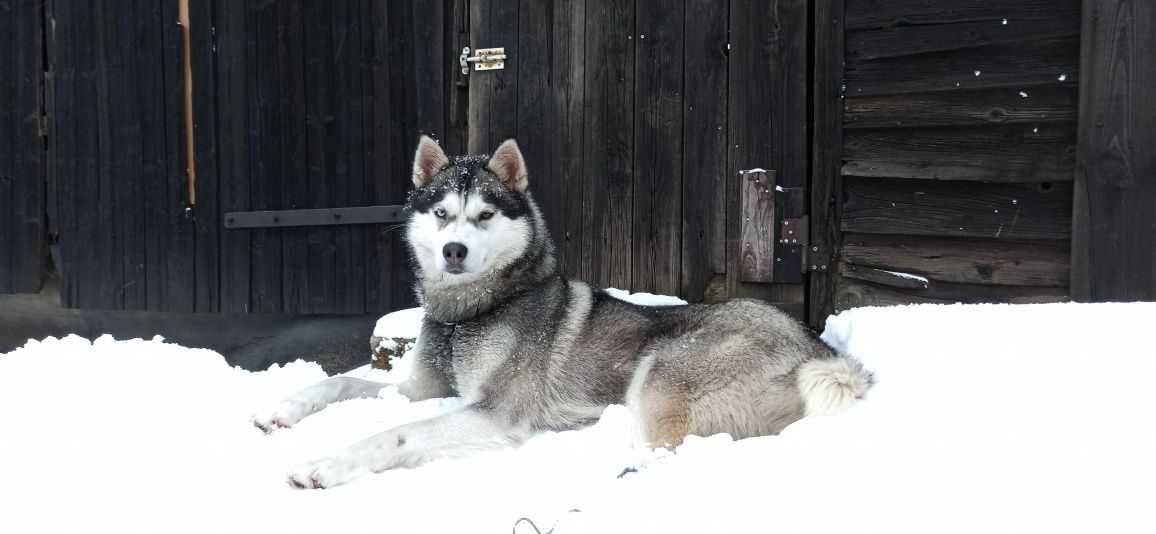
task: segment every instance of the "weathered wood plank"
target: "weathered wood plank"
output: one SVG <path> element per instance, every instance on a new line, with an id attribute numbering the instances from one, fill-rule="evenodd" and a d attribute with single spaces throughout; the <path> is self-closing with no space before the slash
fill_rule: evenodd
<path id="1" fill-rule="evenodd" d="M 969 284 L 1066 287 L 1069 279 L 1069 247 L 1062 241 L 1047 242 L 957 239 L 865 234 L 848 234 L 843 237 L 840 257 L 849 264 L 917 274 L 939 281 Z"/>
<path id="2" fill-rule="evenodd" d="M 17 78 L 14 98 L 8 101 L 15 111 L 12 124 L 0 123 L 0 127 L 13 126 L 13 155 L 17 159 L 10 175 L 15 179 L 12 185 L 13 202 L 11 209 L 13 236 L 10 247 L 11 261 L 11 291 L 22 293 L 39 291 L 43 272 L 44 201 L 46 155 L 40 129 L 43 88 L 43 28 L 41 14 L 44 0 L 17 0 L 15 6 L 14 50 L 10 52 L 15 57 L 8 75 Z"/>
<path id="3" fill-rule="evenodd" d="M 1156 300 L 1156 165 L 1156 115 L 1153 111 L 1150 93 L 1156 82 L 1156 64 L 1151 53 L 1156 47 L 1156 4 L 1149 2 L 1107 0 L 1085 2 L 1081 67 L 1088 75 L 1081 81 L 1080 128 L 1072 261 L 1073 266 L 1072 289 L 1077 298 L 1092 300 Z"/>
<path id="4" fill-rule="evenodd" d="M 663 2 L 641 2 L 637 7 L 636 71 L 635 146 L 634 174 L 635 182 L 633 230 L 634 261 L 631 289 L 666 294 L 678 294 L 681 284 L 682 158 L 683 102 L 682 95 L 683 73 L 683 43 L 684 5 L 682 0 L 667 0 Z"/>
<path id="5" fill-rule="evenodd" d="M 515 136 L 517 129 L 518 78 L 520 69 L 517 36 L 518 8 L 519 0 L 495 0 L 470 3 L 471 49 L 504 47 L 508 59 L 503 70 L 471 72 L 469 86 L 469 153 L 491 153 L 503 140 Z"/>
<path id="6" fill-rule="evenodd" d="M 1054 125 L 907 129 L 853 130 L 847 132 L 843 149 L 844 164 L 841 172 L 845 175 L 907 178 L 931 180 L 956 180 L 1033 183 L 1038 182 L 1066 182 L 1074 179 L 1075 133 L 1071 123 Z"/>
<path id="7" fill-rule="evenodd" d="M 250 98 L 249 78 L 252 74 L 246 43 L 257 30 L 247 15 L 245 2 L 234 0 L 215 0 L 217 43 L 217 134 L 218 148 L 220 210 L 223 214 L 249 209 L 250 151 L 256 148 L 248 133 L 251 103 Z M 220 286 L 220 311 L 227 313 L 244 313 L 250 311 L 251 271 L 252 263 L 250 253 L 252 231 L 229 230 L 222 227 L 219 234 L 221 267 Z"/>
<path id="8" fill-rule="evenodd" d="M 1022 91 L 1029 96 L 1023 97 L 1020 89 L 1005 88 L 928 93 L 850 97 L 843 101 L 843 128 L 873 128 L 1018 124 L 1035 124 L 1076 121 L 1077 89 L 1071 86 L 1041 86 Z"/>
<path id="9" fill-rule="evenodd" d="M 841 237 L 838 205 L 842 189 L 841 167 L 844 119 L 841 105 L 844 58 L 844 0 L 819 0 L 815 3 L 813 49 L 814 76 L 812 150 L 810 193 L 811 248 L 805 252 L 809 255 L 808 265 L 815 265 L 819 268 L 810 272 L 808 278 L 807 307 L 806 321 L 814 328 L 821 328 L 827 316 L 833 313 L 836 275 L 829 265 Z"/>
<path id="10" fill-rule="evenodd" d="M 976 22 L 896 27 L 848 32 L 846 36 L 847 57 L 853 61 L 908 56 L 931 52 L 939 52 L 997 44 L 1015 43 L 1078 36 L 1080 28 L 1080 18 L 1069 13 L 1057 12 L 1053 16 L 1039 19 L 1015 20 L 1001 19 Z"/>
<path id="11" fill-rule="evenodd" d="M 851 30 L 890 27 L 902 24 L 941 24 L 985 21 L 990 22 L 1001 22 L 1005 18 L 1009 20 L 1009 25 L 1023 21 L 1046 19 L 1058 17 L 1079 17 L 1081 0 L 1018 0 L 1014 2 L 1006 2 L 998 0 L 953 0 L 949 2 L 920 0 L 848 0 L 846 10 L 847 28 Z"/>
<path id="12" fill-rule="evenodd" d="M 775 245 L 775 188 L 777 184 L 776 171 L 770 170 L 766 172 L 754 172 L 740 176 L 741 184 L 740 234 L 741 246 L 740 281 L 747 282 L 769 283 L 774 281 Z"/>
<path id="13" fill-rule="evenodd" d="M 288 117 L 298 117 L 304 109 L 303 105 L 290 112 L 287 102 L 291 93 L 296 103 L 302 103 L 300 77 L 292 80 L 288 73 L 303 62 L 299 49 L 293 53 L 289 51 L 289 29 L 299 30 L 301 22 L 299 1 L 272 3 L 250 0 L 249 15 L 255 22 L 256 28 L 248 51 L 255 52 L 246 59 L 253 69 L 254 113 L 250 120 L 256 123 L 256 128 L 250 127 L 251 141 L 257 150 L 252 153 L 252 173 L 250 177 L 250 210 L 286 208 L 284 197 L 289 186 L 288 177 L 303 178 L 299 166 L 291 177 L 288 156 L 295 162 L 304 161 L 304 155 L 297 146 L 287 146 L 287 139 L 295 132 L 286 121 Z M 283 268 L 288 246 L 280 230 L 260 230 L 252 232 L 252 310 L 259 312 L 283 312 L 295 309 L 297 300 L 288 301 L 281 289 L 292 274 L 285 273 Z"/>
<path id="14" fill-rule="evenodd" d="M 633 248 L 634 144 L 635 13 L 633 2 L 621 0 L 588 0 L 586 7 L 585 99 L 583 144 L 584 176 L 582 203 L 582 231 L 581 236 L 583 256 L 579 277 L 598 287 L 612 286 L 622 288 L 631 287 Z"/>
<path id="15" fill-rule="evenodd" d="M 937 283 L 931 284 L 928 289 L 904 289 L 886 286 L 856 279 L 855 271 L 845 271 L 838 281 L 835 303 L 836 312 L 863 306 L 885 306 L 926 303 L 1011 303 L 1022 304 L 1060 302 L 1068 300 L 1067 288 L 1024 287 L 1006 286 L 978 286 Z"/>
<path id="16" fill-rule="evenodd" d="M 166 297 L 169 285 L 167 263 L 170 245 L 168 219 L 170 210 L 179 208 L 182 193 L 178 190 L 170 193 L 169 169 L 166 155 L 168 126 L 166 122 L 169 116 L 166 109 L 170 92 L 165 90 L 167 58 L 158 52 L 163 46 L 163 30 L 174 22 L 164 20 L 161 2 L 141 2 L 136 5 L 137 16 L 134 26 L 137 32 L 138 46 L 134 46 L 140 74 L 138 100 L 140 109 L 142 152 L 141 181 L 144 216 L 145 278 L 146 308 L 152 312 L 166 309 Z M 69 189 L 61 183 L 60 189 L 62 196 Z M 60 237 L 64 240 L 64 229 Z"/>
<path id="17" fill-rule="evenodd" d="M 529 166 L 530 188 L 543 213 L 547 226 L 557 246 L 558 259 L 567 274 L 577 274 L 580 264 L 582 179 L 583 119 L 585 12 L 585 1 L 560 3 L 522 0 L 519 7 L 518 37 L 519 63 L 517 140 Z"/>
<path id="18" fill-rule="evenodd" d="M 120 249 L 114 251 L 123 278 L 118 296 L 121 309 L 142 310 L 146 308 L 145 236 L 144 201 L 140 193 L 144 186 L 141 180 L 143 155 L 142 148 L 141 100 L 138 87 L 142 74 L 137 63 L 135 31 L 138 26 L 134 24 L 110 35 L 108 52 L 114 63 L 109 83 L 111 108 L 115 111 L 111 119 L 111 138 L 105 141 L 112 149 L 112 175 L 102 181 L 114 188 L 113 201 L 115 226 L 110 230 L 118 235 Z M 137 13 L 134 5 L 121 3 L 113 12 L 122 20 L 135 20 Z"/>
<path id="19" fill-rule="evenodd" d="M 195 101 L 193 110 L 196 169 L 197 204 L 194 210 L 195 254 L 195 285 L 194 305 L 197 312 L 218 312 L 220 308 L 220 236 L 221 214 L 218 191 L 219 179 L 217 160 L 216 84 L 215 21 L 212 2 L 194 1 L 190 3 L 191 55 Z"/>
<path id="20" fill-rule="evenodd" d="M 184 39 L 178 22 L 177 1 L 162 3 L 162 52 L 161 68 L 164 73 L 164 113 L 167 192 L 166 203 L 161 207 L 168 243 L 164 260 L 167 284 L 160 299 L 164 311 L 193 312 L 195 308 L 196 265 L 194 260 L 196 243 L 194 212 L 188 209 L 189 163 L 185 147 L 187 138 L 184 97 Z"/>
<path id="21" fill-rule="evenodd" d="M 333 23 L 327 30 L 335 44 L 333 55 L 333 89 L 328 103 L 333 120 L 327 140 L 327 151 L 332 151 L 333 160 L 329 171 L 332 183 L 331 206 L 351 206 L 365 203 L 364 179 L 361 173 L 365 172 L 363 119 L 365 112 L 359 69 L 364 60 L 364 48 L 359 45 L 365 17 L 362 1 L 335 3 Z M 334 303 L 325 307 L 337 313 L 354 314 L 364 313 L 365 287 L 366 282 L 364 236 L 366 228 L 361 226 L 347 226 L 333 229 L 334 265 Z M 420 4 L 430 10 L 425 15 L 434 19 L 426 24 L 430 29 L 426 36 L 431 42 L 430 51 L 441 54 L 443 41 L 439 31 L 442 14 L 438 11 L 439 1 Z M 427 88 L 419 88 L 439 97 L 444 95 L 440 74 L 445 62 L 431 63 L 427 77 L 436 78 L 438 86 Z M 435 118 L 440 131 L 444 126 L 444 115 Z M 441 98 L 429 98 L 440 106 L 442 102 Z"/>
<path id="22" fill-rule="evenodd" d="M 305 56 L 304 83 L 306 112 L 304 144 L 305 148 L 307 185 L 297 184 L 294 208 L 319 208 L 333 206 L 334 193 L 339 179 L 335 172 L 338 164 L 336 149 L 339 127 L 336 123 L 335 104 L 341 92 L 336 80 L 342 59 L 338 54 L 343 53 L 345 46 L 340 49 L 338 40 L 348 38 L 334 35 L 333 29 L 340 23 L 334 13 L 338 8 L 337 4 L 326 2 L 305 2 L 305 32 L 302 44 Z M 294 244 L 296 253 L 304 252 L 304 256 L 298 256 L 293 264 L 287 264 L 285 268 L 296 267 L 295 271 L 308 285 L 308 290 L 298 292 L 298 313 L 333 313 L 336 300 L 337 253 L 335 248 L 336 236 L 340 229 L 315 227 L 302 231 L 288 230 L 285 235 L 301 241 Z"/>
<path id="23" fill-rule="evenodd" d="M 403 3 L 390 3 L 371 1 L 369 5 L 372 31 L 369 37 L 372 53 L 367 91 L 371 99 L 370 119 L 368 126 L 370 149 L 367 178 L 373 200 L 378 204 L 400 204 L 404 201 L 406 193 L 412 186 L 409 179 L 414 147 L 418 139 L 416 109 L 406 105 L 408 78 L 393 65 L 402 64 L 412 52 L 413 42 L 397 41 L 395 36 L 404 35 L 411 22 L 401 10 Z M 408 253 L 403 242 L 401 225 L 394 225 L 370 232 L 369 264 L 370 276 L 367 282 L 367 309 L 385 312 L 410 305 L 414 302 L 412 274 L 408 265 Z"/>
<path id="24" fill-rule="evenodd" d="M 809 99 L 807 90 L 809 2 L 793 0 L 772 3 L 744 2 L 732 4 L 730 12 L 730 39 L 728 99 L 728 173 L 729 177 L 728 206 L 738 206 L 740 194 L 738 175 L 740 170 L 755 168 L 776 169 L 777 183 L 786 188 L 806 187 L 808 161 L 807 112 Z M 734 294 L 740 281 L 742 250 L 740 218 L 733 212 L 728 215 L 728 289 Z M 793 203 L 777 217 L 796 217 L 805 214 L 805 203 Z M 764 229 L 769 234 L 773 234 L 774 226 Z"/>
<path id="25" fill-rule="evenodd" d="M 715 273 L 725 273 L 726 264 L 726 229 L 725 225 L 727 157 L 726 139 L 727 107 L 727 12 L 711 0 L 690 0 L 685 3 L 684 42 L 685 69 L 683 75 L 684 123 L 682 135 L 683 152 L 682 231 L 681 295 L 688 300 L 697 301 L 703 298 L 707 285 Z"/>
<path id="26" fill-rule="evenodd" d="M 0 4 L 0 74 L 0 101 L 6 104 L 0 107 L 0 242 L 6 245 L 0 248 L 0 293 L 14 293 L 14 268 L 21 255 L 14 245 L 14 233 L 17 223 L 14 210 L 16 182 L 21 179 L 16 176 L 17 134 L 18 113 L 15 106 L 7 104 L 15 101 L 17 81 L 20 77 L 16 65 L 19 54 L 23 52 L 23 47 L 16 44 L 16 26 L 28 22 L 17 19 L 12 3 Z"/>
<path id="27" fill-rule="evenodd" d="M 926 181 L 848 177 L 844 182 L 844 194 L 842 229 L 849 232 L 914 235 L 981 237 L 1012 239 L 1066 240 L 1070 237 L 1072 184 L 986 184 L 964 182 Z"/>
<path id="28" fill-rule="evenodd" d="M 1078 77 L 1079 38 L 1063 38 L 1051 40 L 995 45 L 952 51 L 930 53 L 916 56 L 863 61 L 847 61 L 845 75 L 847 96 L 894 94 L 1004 87 L 1030 91 L 1032 86 L 1067 83 L 1074 84 Z"/>

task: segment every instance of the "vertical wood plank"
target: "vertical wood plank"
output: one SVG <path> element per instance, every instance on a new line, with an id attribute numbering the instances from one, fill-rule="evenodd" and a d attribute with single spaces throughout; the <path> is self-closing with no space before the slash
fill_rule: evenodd
<path id="1" fill-rule="evenodd" d="M 774 281 L 775 248 L 774 243 L 774 232 L 767 230 L 775 226 L 775 188 L 777 184 L 777 173 L 772 170 L 764 172 L 754 172 L 743 175 L 741 186 L 740 238 L 741 244 L 740 279 L 743 282 L 768 283 Z"/>
<path id="2" fill-rule="evenodd" d="M 586 14 L 585 121 L 583 142 L 585 179 L 582 200 L 582 250 L 584 255 L 580 276 L 597 287 L 631 288 L 633 247 L 634 169 L 634 93 L 635 53 L 633 41 L 636 37 L 634 2 L 626 0 L 588 0 Z"/>
<path id="3" fill-rule="evenodd" d="M 584 78 L 585 1 L 551 1 L 544 2 L 523 0 L 519 8 L 518 37 L 519 62 L 517 139 L 529 167 L 530 189 L 545 217 L 548 229 L 557 245 L 560 263 L 568 275 L 577 272 L 580 255 L 578 248 L 581 222 L 579 209 L 582 192 L 579 185 L 583 179 L 581 167 L 583 122 L 582 109 Z"/>
<path id="4" fill-rule="evenodd" d="M 713 274 L 725 272 L 725 208 L 726 192 L 727 54 L 728 6 L 712 0 L 687 0 L 684 27 L 685 44 L 683 153 L 682 230 L 681 296 L 692 301 L 701 301 Z"/>
<path id="5" fill-rule="evenodd" d="M 16 248 L 12 246 L 16 224 L 14 208 L 16 188 L 16 164 L 17 144 L 16 133 L 20 130 L 16 127 L 18 113 L 15 106 L 3 104 L 0 108 L 0 243 L 5 244 L 0 249 L 0 293 L 10 293 L 14 291 L 14 268 L 19 256 Z M 18 20 L 12 3 L 0 4 L 0 74 L 0 102 L 14 102 L 18 75 L 17 64 L 21 48 L 17 44 L 15 27 L 23 22 Z"/>
<path id="6" fill-rule="evenodd" d="M 729 134 L 728 138 L 730 187 L 728 191 L 728 206 L 738 206 L 740 202 L 740 181 L 737 175 L 740 170 L 755 168 L 776 169 L 778 183 L 785 188 L 805 188 L 808 180 L 807 96 L 808 62 L 807 48 L 808 3 L 802 0 L 785 0 L 773 3 L 739 2 L 732 4 L 730 18 L 731 44 L 728 97 Z M 741 268 L 741 230 L 739 217 L 728 213 L 728 259 L 727 280 L 728 294 L 737 294 Z M 787 202 L 778 217 L 800 217 L 806 209 L 803 203 Z M 774 234 L 773 224 L 764 231 Z"/>
<path id="7" fill-rule="evenodd" d="M 840 243 L 838 202 L 841 194 L 842 122 L 842 90 L 844 42 L 843 11 L 843 0 L 818 0 L 815 6 L 813 109 L 812 172 L 810 197 L 811 249 L 804 252 L 808 255 L 808 265 L 815 265 L 820 268 L 811 271 L 808 280 L 807 320 L 813 328 L 821 328 L 827 316 L 834 312 L 835 274 L 829 265 Z"/>
<path id="8" fill-rule="evenodd" d="M 470 31 L 471 49 L 504 47 L 508 58 L 503 70 L 471 72 L 469 106 L 469 153 L 491 153 L 501 141 L 515 135 L 517 122 L 517 103 L 519 63 L 520 59 L 517 38 L 518 0 L 471 1 Z"/>
<path id="9" fill-rule="evenodd" d="M 217 34 L 217 99 L 219 203 L 221 213 L 249 210 L 249 152 L 255 148 L 248 133 L 250 108 L 257 103 L 250 101 L 249 82 L 251 73 L 247 60 L 250 53 L 247 49 L 247 41 L 257 28 L 249 24 L 245 2 L 234 0 L 216 0 L 214 6 Z M 220 248 L 220 310 L 227 313 L 242 313 L 250 311 L 251 269 L 250 245 L 252 232 L 225 229 L 222 225 L 219 230 Z"/>
<path id="10" fill-rule="evenodd" d="M 289 58 L 285 52 L 286 27 L 285 13 L 292 2 L 269 3 L 259 0 L 249 0 L 246 4 L 247 15 L 252 22 L 252 28 L 246 36 L 246 62 L 249 67 L 252 97 L 249 109 L 249 121 L 254 125 L 249 128 L 250 164 L 249 209 L 281 209 L 281 164 L 281 152 L 282 138 L 288 133 L 281 127 L 282 111 L 282 91 L 294 89 L 283 87 L 279 80 L 289 61 L 300 63 L 300 58 Z M 282 295 L 283 269 L 282 237 L 280 230 L 264 229 L 251 232 L 251 310 L 257 312 L 282 312 L 288 307 Z M 294 26 L 293 31 L 299 31 L 299 26 Z"/>
<path id="11" fill-rule="evenodd" d="M 135 36 L 137 29 L 135 4 L 129 3 L 117 4 L 115 11 L 119 19 L 129 21 L 122 30 L 113 33 L 109 52 L 114 63 L 110 78 L 110 102 L 113 110 L 111 134 L 108 144 L 111 148 L 113 174 L 101 179 L 114 188 L 113 201 L 113 215 L 116 224 L 108 232 L 118 234 L 121 248 L 113 250 L 123 280 L 117 294 L 122 309 L 143 310 L 146 306 L 144 203 L 141 193 L 143 186 L 141 179 L 143 172 L 142 109 L 138 86 L 142 75 L 137 60 Z"/>
<path id="12" fill-rule="evenodd" d="M 281 191 L 279 209 L 314 208 L 313 182 L 320 179 L 320 147 L 317 104 L 309 97 L 320 92 L 316 84 L 327 84 L 327 79 L 309 80 L 310 73 L 318 73 L 318 65 L 328 61 L 328 55 L 320 50 L 327 45 L 318 39 L 318 19 L 326 13 L 327 2 L 289 1 L 281 10 L 276 51 L 280 71 L 275 79 L 278 86 L 274 90 L 278 97 L 278 117 L 274 120 L 278 134 L 279 174 L 272 182 Z M 284 311 L 288 313 L 308 313 L 312 310 L 311 295 L 322 295 L 320 275 L 313 274 L 321 269 L 322 258 L 314 256 L 321 253 L 315 240 L 320 240 L 327 231 L 304 228 L 279 229 L 282 239 L 282 295 Z"/>
<path id="13" fill-rule="evenodd" d="M 684 4 L 682 0 L 671 0 L 664 2 L 639 2 L 637 8 L 636 71 L 635 150 L 634 173 L 635 179 L 633 240 L 634 260 L 631 286 L 633 290 L 655 292 L 663 294 L 677 294 L 681 288 L 681 247 L 683 142 L 683 97 Z"/>
<path id="14" fill-rule="evenodd" d="M 10 101 L 15 110 L 12 124 L 14 137 L 13 154 L 15 162 L 11 171 L 13 203 L 11 207 L 13 238 L 11 242 L 11 290 L 20 293 L 35 292 L 40 289 L 43 262 L 45 152 L 40 130 L 42 99 L 43 67 L 42 12 L 43 0 L 20 0 L 15 3 L 16 11 L 13 18 L 18 24 L 13 30 L 16 43 L 10 75 L 17 78 L 14 99 Z"/>
<path id="15" fill-rule="evenodd" d="M 219 199 L 219 176 L 217 163 L 216 82 L 216 66 L 214 46 L 214 24 L 213 3 L 209 1 L 190 2 L 191 60 L 193 75 L 194 107 L 193 111 L 197 201 L 192 222 L 195 242 L 195 272 L 194 309 L 199 312 L 219 312 L 220 247 L 219 232 L 221 215 Z"/>
<path id="16" fill-rule="evenodd" d="M 1077 299 L 1103 301 L 1126 300 L 1151 300 L 1156 298 L 1156 221 L 1156 154 L 1151 149 L 1156 143 L 1156 113 L 1152 112 L 1149 93 L 1156 82 L 1156 64 L 1152 59 L 1152 50 L 1156 48 L 1156 6 L 1149 2 L 1126 0 L 1085 1 L 1083 5 L 1078 148 L 1073 217 L 1072 272 L 1072 293 Z"/>
<path id="17" fill-rule="evenodd" d="M 470 13 L 468 0 L 443 0 L 448 4 L 446 8 L 446 36 L 447 48 L 443 53 L 442 61 L 446 62 L 447 68 L 445 79 L 447 97 L 447 129 L 440 142 L 448 154 L 464 154 L 468 148 L 468 133 L 469 77 L 461 73 L 457 60 L 462 48 L 470 45 Z M 584 5 L 584 1 L 576 3 Z"/>
<path id="18" fill-rule="evenodd" d="M 183 39 L 177 20 L 177 1 L 167 1 L 162 4 L 162 19 L 161 31 L 163 42 L 161 67 L 164 73 L 165 125 L 168 195 L 161 207 L 167 230 L 168 244 L 164 260 L 167 282 L 160 301 L 165 311 L 191 312 L 195 310 L 196 265 L 194 260 L 196 247 L 195 222 L 188 207 L 187 187 L 188 183 L 186 145 L 186 129 L 184 119 Z"/>
<path id="19" fill-rule="evenodd" d="M 169 179 L 169 165 L 166 153 L 169 127 L 177 128 L 180 124 L 168 124 L 169 114 L 167 108 L 171 92 L 165 86 L 172 59 L 164 54 L 164 35 L 176 22 L 164 19 L 163 2 L 136 2 L 136 26 L 138 34 L 138 45 L 135 49 L 140 72 L 146 74 L 139 79 L 140 92 L 142 153 L 141 175 L 144 217 L 146 308 L 152 312 L 166 309 L 169 284 L 168 256 L 171 245 L 168 222 L 171 210 L 179 209 L 180 192 L 170 198 Z M 62 230 L 61 237 L 66 273 L 68 269 L 67 248 L 62 244 L 67 238 L 67 232 Z M 69 188 L 62 185 L 60 191 L 65 194 Z"/>

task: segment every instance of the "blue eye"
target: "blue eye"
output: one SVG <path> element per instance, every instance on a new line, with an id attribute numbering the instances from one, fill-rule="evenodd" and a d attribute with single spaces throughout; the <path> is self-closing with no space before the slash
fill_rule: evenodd
<path id="1" fill-rule="evenodd" d="M 484 211 L 479 214 L 479 220 L 483 221 L 491 219 L 494 215 L 494 212 L 490 211 Z"/>
<path id="2" fill-rule="evenodd" d="M 443 218 L 443 220 L 446 216 L 446 211 L 443 207 L 439 207 L 434 209 L 434 215 L 439 218 Z"/>

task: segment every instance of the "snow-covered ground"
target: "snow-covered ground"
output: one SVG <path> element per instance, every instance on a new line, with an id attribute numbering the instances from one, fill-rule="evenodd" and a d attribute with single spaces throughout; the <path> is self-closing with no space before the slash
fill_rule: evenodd
<path id="1" fill-rule="evenodd" d="M 866 401 L 837 416 L 803 419 L 778 436 L 733 441 L 724 435 L 690 439 L 673 454 L 654 453 L 638 446 L 627 410 L 614 406 L 591 429 L 538 436 L 522 447 L 368 476 L 329 491 L 290 490 L 284 476 L 294 464 L 327 454 L 383 428 L 446 411 L 456 405 L 453 399 L 409 403 L 389 388 L 379 398 L 341 402 L 291 428 L 265 436 L 248 421 L 252 412 L 325 376 L 317 365 L 299 362 L 253 374 L 227 365 L 217 353 L 150 340 L 46 339 L 0 357 L 0 532 L 336 532 L 534 532 L 525 516 L 544 533 L 671 532 L 1156 532 L 1156 416 L 1156 349 L 1148 335 L 1156 324 L 1156 304 L 919 306 L 852 310 L 829 319 L 825 340 L 857 356 L 875 373 L 877 384 Z M 399 381 L 406 371 L 405 358 L 388 374 L 363 368 L 350 373 Z"/>

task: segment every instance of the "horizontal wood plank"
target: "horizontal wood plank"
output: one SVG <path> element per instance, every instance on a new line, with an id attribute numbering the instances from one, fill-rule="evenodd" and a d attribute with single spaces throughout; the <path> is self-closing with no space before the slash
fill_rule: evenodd
<path id="1" fill-rule="evenodd" d="M 847 0 L 845 15 L 847 29 L 885 28 L 898 25 L 937 24 L 986 21 L 1000 21 L 1006 18 L 1010 25 L 1025 21 L 1052 18 L 1059 16 L 1078 19 L 1080 14 L 1080 0 L 1016 0 L 1012 1 L 988 0 L 953 0 L 949 2 L 921 0 Z"/>
<path id="2" fill-rule="evenodd" d="M 962 50 L 930 53 L 917 56 L 855 61 L 848 58 L 845 74 L 846 96 L 912 93 L 964 89 L 1007 87 L 1028 91 L 1035 85 L 1064 84 L 1074 85 L 1078 76 L 1079 54 L 1079 37 L 1031 42 L 993 45 Z"/>
<path id="3" fill-rule="evenodd" d="M 1026 184 L 997 184 L 948 181 L 921 181 L 849 177 L 845 178 L 842 229 L 847 232 L 913 235 L 980 237 L 1012 239 L 1067 240 L 1071 232 L 1072 186 L 1068 183 L 1030 185 Z"/>
<path id="4" fill-rule="evenodd" d="M 835 311 L 842 311 L 853 308 L 867 306 L 886 306 L 927 303 L 1008 303 L 1023 304 L 1061 302 L 1069 300 L 1066 288 L 1011 287 L 938 284 L 927 290 L 893 288 L 856 279 L 853 272 L 844 272 L 837 285 L 835 301 Z"/>
<path id="5" fill-rule="evenodd" d="M 871 128 L 996 125 L 1003 124 L 1033 124 L 1060 122 L 1075 122 L 1077 115 L 1078 91 L 1074 86 L 1038 86 L 1022 91 L 1015 88 L 1004 88 L 927 93 L 849 97 L 843 100 L 844 128 Z"/>
<path id="6" fill-rule="evenodd" d="M 1004 22 L 1004 19 L 962 23 L 896 27 L 848 32 L 846 39 L 847 58 L 853 60 L 864 60 L 908 56 L 932 52 L 939 52 L 990 45 L 1042 40 L 1078 36 L 1080 28 L 1080 17 L 1057 14 L 1051 17 L 1034 20 L 1020 20 Z"/>
<path id="7" fill-rule="evenodd" d="M 1069 246 L 1063 241 L 1042 242 L 963 239 L 947 239 L 924 237 L 860 234 L 845 234 L 840 257 L 849 264 L 892 271 L 905 272 L 927 277 L 932 280 L 966 284 L 1067 287 L 1069 278 Z"/>
<path id="8" fill-rule="evenodd" d="M 845 134 L 843 175 L 907 178 L 933 180 L 960 180 L 1027 183 L 1046 182 L 1069 182 L 1073 180 L 1075 160 L 1075 138 L 1074 123 L 1056 125 L 907 129 L 853 130 Z"/>

